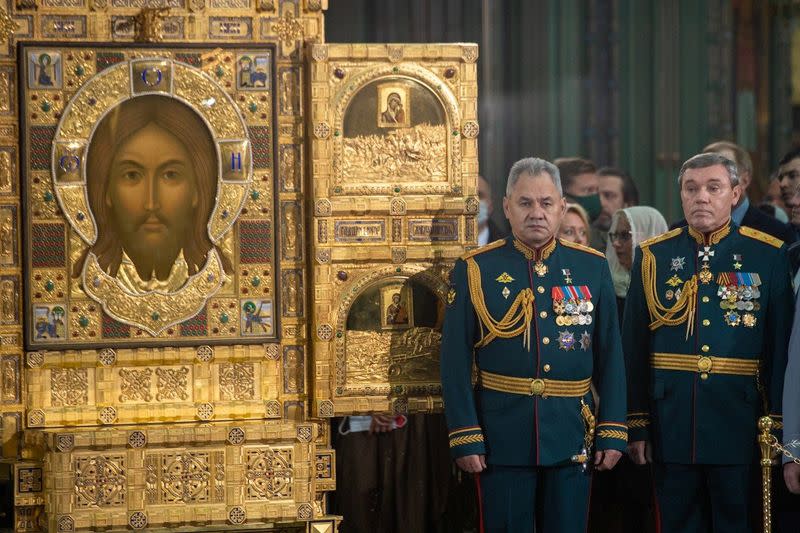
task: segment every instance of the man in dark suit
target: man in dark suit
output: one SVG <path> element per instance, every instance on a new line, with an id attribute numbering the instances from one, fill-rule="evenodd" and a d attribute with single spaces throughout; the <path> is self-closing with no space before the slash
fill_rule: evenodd
<path id="1" fill-rule="evenodd" d="M 744 148 L 730 141 L 717 141 L 705 147 L 701 152 L 708 153 L 717 153 L 735 162 L 739 173 L 739 186 L 741 190 L 740 200 L 732 210 L 731 217 L 733 222 L 739 226 L 747 226 L 775 237 L 785 242 L 789 245 L 796 240 L 796 234 L 791 227 L 766 214 L 750 203 L 747 191 L 752 179 L 752 163 L 749 153 Z M 686 220 L 683 219 L 671 225 L 670 229 L 687 226 Z"/>

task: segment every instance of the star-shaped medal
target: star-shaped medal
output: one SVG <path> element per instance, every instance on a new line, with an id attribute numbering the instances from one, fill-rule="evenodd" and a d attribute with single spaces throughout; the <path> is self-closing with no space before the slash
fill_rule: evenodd
<path id="1" fill-rule="evenodd" d="M 559 345 L 560 349 L 567 351 L 573 350 L 575 345 L 575 341 L 574 334 L 565 329 L 564 331 L 559 332 Z"/>
<path id="2" fill-rule="evenodd" d="M 591 345 L 591 337 L 589 333 L 585 330 L 582 334 L 579 342 L 582 350 L 587 351 L 590 349 Z"/>
<path id="3" fill-rule="evenodd" d="M 671 259 L 671 270 L 674 271 L 684 270 L 685 261 L 685 257 L 676 257 Z"/>

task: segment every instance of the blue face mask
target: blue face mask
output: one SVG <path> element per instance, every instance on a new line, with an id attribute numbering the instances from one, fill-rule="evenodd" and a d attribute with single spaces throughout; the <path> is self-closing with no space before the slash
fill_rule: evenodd
<path id="1" fill-rule="evenodd" d="M 479 208 L 477 218 L 478 225 L 482 226 L 488 223 L 489 215 L 489 203 L 483 200 L 479 202 Z"/>

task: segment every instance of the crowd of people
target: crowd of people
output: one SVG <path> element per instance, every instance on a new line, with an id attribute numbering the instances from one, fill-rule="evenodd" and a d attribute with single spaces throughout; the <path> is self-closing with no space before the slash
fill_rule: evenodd
<path id="1" fill-rule="evenodd" d="M 762 516 L 756 433 L 758 416 L 770 415 L 785 450 L 800 458 L 800 326 L 793 295 L 800 283 L 800 147 L 782 157 L 761 204 L 747 197 L 754 170 L 748 151 L 729 141 L 711 143 L 683 165 L 678 179 L 685 218 L 670 225 L 656 208 L 640 205 L 636 182 L 621 168 L 599 168 L 583 158 L 523 159 L 511 168 L 502 205 L 512 231 L 505 233 L 494 220 L 491 184 L 479 177 L 478 247 L 458 261 L 451 274 L 441 352 L 441 369 L 446 418 L 411 416 L 408 427 L 397 429 L 397 420 L 379 413 L 361 422 L 365 431 L 355 447 L 339 437 L 350 460 L 385 437 L 370 434 L 395 433 L 383 456 L 383 474 L 370 477 L 370 491 L 383 495 L 384 505 L 371 508 L 371 527 L 348 519 L 348 496 L 338 496 L 344 531 L 619 532 L 759 532 Z M 799 531 L 800 515 L 800 462 L 784 456 L 784 466 L 774 468 L 773 532 Z M 413 526 L 397 527 L 398 515 L 413 515 Z M 448 472 L 447 448 L 458 466 Z M 403 487 L 401 501 L 385 497 Z M 391 515 L 376 528 L 374 519 Z"/>

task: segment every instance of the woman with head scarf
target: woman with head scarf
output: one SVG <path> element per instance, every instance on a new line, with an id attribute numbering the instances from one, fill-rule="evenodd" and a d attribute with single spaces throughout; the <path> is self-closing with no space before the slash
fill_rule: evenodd
<path id="1" fill-rule="evenodd" d="M 630 284 L 630 276 L 633 260 L 633 254 L 636 247 L 640 242 L 661 234 L 668 230 L 668 226 L 663 216 L 654 208 L 647 206 L 635 206 L 618 210 L 613 215 L 607 243 L 606 257 L 611 271 L 621 322 L 624 305 L 624 300 Z"/>
<path id="2" fill-rule="evenodd" d="M 624 456 L 612 472 L 596 472 L 592 481 L 592 490 L 589 532 L 594 533 L 609 531 L 625 533 L 653 533 L 655 529 L 653 498 L 651 491 L 652 483 L 648 466 L 636 466 Z M 606 255 L 613 280 L 621 323 L 626 294 L 629 286 L 634 251 L 638 243 L 667 231 L 668 227 L 664 218 L 655 208 L 644 206 L 636 206 L 618 210 L 613 215 L 609 233 Z"/>

